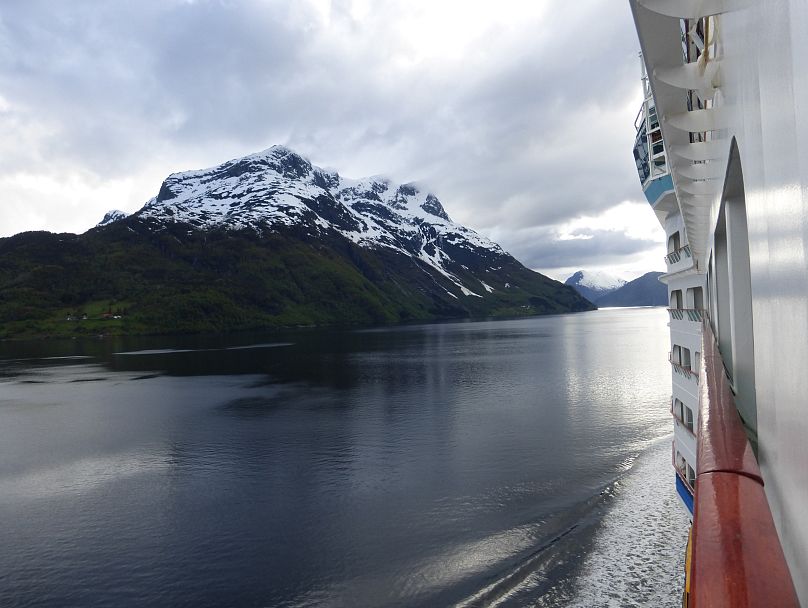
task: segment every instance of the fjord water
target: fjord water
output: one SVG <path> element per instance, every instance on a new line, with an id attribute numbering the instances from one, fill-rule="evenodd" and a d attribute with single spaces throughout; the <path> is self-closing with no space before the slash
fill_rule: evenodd
<path id="1" fill-rule="evenodd" d="M 244 335 L 0 343 L 0 606 L 427 606 L 476 605 L 677 606 L 687 519 L 675 501 L 670 455 L 670 372 L 665 355 L 668 344 L 665 309 L 624 309 L 515 320 L 448 323 L 361 330 L 304 330 L 269 336 Z"/>

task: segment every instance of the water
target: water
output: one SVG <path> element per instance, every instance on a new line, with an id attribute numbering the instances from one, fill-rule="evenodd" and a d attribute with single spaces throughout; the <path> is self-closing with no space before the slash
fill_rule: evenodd
<path id="1" fill-rule="evenodd" d="M 667 320 L 663 309 L 628 309 L 507 321 L 449 323 L 366 330 L 297 331 L 284 334 L 0 343 L 0 554 L 0 606 L 524 606 L 678 606 L 686 519 L 675 499 L 667 436 L 670 432 Z"/>

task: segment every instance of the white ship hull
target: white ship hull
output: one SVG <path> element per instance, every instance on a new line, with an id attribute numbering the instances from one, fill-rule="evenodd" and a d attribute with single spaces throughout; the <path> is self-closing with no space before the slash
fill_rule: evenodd
<path id="1" fill-rule="evenodd" d="M 704 370 L 702 329 L 716 337 L 737 411 L 760 469 L 760 482 L 798 597 L 808 605 L 808 459 L 808 420 L 805 403 L 808 392 L 808 53 L 808 4 L 800 0 L 765 1 L 721 0 L 630 0 L 647 72 L 645 115 L 656 115 L 665 151 L 655 156 L 651 149 L 663 145 L 645 133 L 649 171 L 639 170 L 644 189 L 669 238 L 668 272 L 664 277 L 671 299 L 672 410 L 675 418 L 673 457 L 681 482 L 695 490 L 697 521 L 700 498 L 701 477 L 717 471 L 699 471 L 701 445 L 715 438 L 703 437 L 706 388 L 698 382 L 716 371 Z M 704 324 L 696 318 L 703 308 Z M 691 466 L 695 483 L 688 483 Z"/>

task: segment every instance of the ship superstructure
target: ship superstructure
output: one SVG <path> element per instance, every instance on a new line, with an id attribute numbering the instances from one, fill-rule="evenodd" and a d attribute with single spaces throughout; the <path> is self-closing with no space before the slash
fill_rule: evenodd
<path id="1" fill-rule="evenodd" d="M 685 597 L 688 606 L 791 606 L 808 600 L 808 419 L 804 403 L 808 388 L 808 5 L 798 0 L 629 0 L 640 40 L 644 99 L 637 121 L 634 154 L 643 191 L 667 234 L 666 274 L 661 278 L 668 286 L 674 440 L 671 451 L 677 489 L 693 520 Z"/>
<path id="2" fill-rule="evenodd" d="M 696 454 L 696 432 L 698 405 L 698 377 L 701 355 L 701 331 L 704 314 L 704 295 L 705 273 L 700 270 L 689 245 L 683 217 L 673 183 L 673 177 L 657 111 L 644 63 L 641 61 L 644 100 L 635 122 L 636 133 L 634 156 L 644 193 L 667 235 L 666 274 L 659 279 L 668 284 L 671 345 L 669 355 L 672 377 L 671 413 L 674 419 L 674 437 L 671 451 L 677 491 L 684 504 L 692 516 L 697 463 Z"/>

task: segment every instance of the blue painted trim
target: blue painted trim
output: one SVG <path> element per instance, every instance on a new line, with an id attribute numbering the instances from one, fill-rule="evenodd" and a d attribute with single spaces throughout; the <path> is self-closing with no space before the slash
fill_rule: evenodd
<path id="1" fill-rule="evenodd" d="M 692 494 L 678 474 L 675 474 L 676 482 L 676 488 L 679 495 L 682 500 L 692 515 L 693 515 L 694 505 L 694 499 Z"/>
<path id="2" fill-rule="evenodd" d="M 673 187 L 672 176 L 668 174 L 664 176 L 653 180 L 647 185 L 644 191 L 646 197 L 649 203 L 653 206 L 668 192 L 673 192 Z"/>

